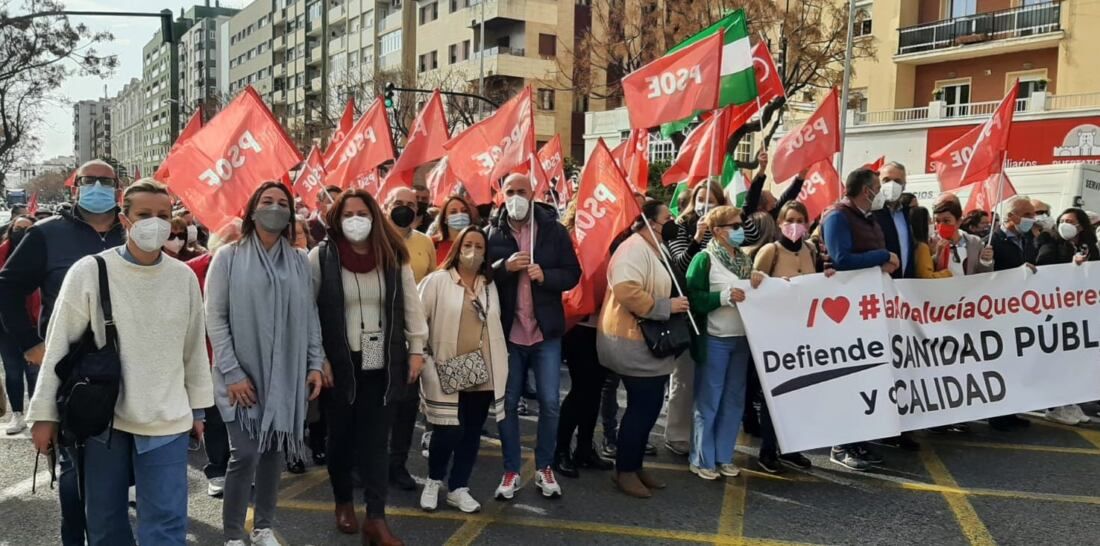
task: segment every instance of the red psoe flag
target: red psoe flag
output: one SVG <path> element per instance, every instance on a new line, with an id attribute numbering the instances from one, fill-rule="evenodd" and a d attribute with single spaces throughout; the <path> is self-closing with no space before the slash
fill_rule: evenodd
<path id="1" fill-rule="evenodd" d="M 324 180 L 325 176 L 322 157 L 318 147 L 314 146 L 306 158 L 305 162 L 292 185 L 293 192 L 301 197 L 304 204 L 312 211 L 316 210 L 318 201 L 317 196 L 324 191 Z"/>
<path id="2" fill-rule="evenodd" d="M 440 160 L 429 172 L 426 177 L 426 184 L 431 195 L 432 203 L 434 206 L 441 207 L 448 197 L 452 195 L 458 184 L 458 180 L 450 170 L 448 157 L 444 156 Z"/>
<path id="3" fill-rule="evenodd" d="M 1019 90 L 1018 82 L 1002 100 L 990 119 L 930 155 L 929 159 L 938 178 L 942 191 L 947 192 L 970 184 L 984 181 L 1002 169 L 1002 160 L 1007 145 Z"/>
<path id="4" fill-rule="evenodd" d="M 811 222 L 817 218 L 830 206 L 840 199 L 840 179 L 831 159 L 818 161 L 808 170 L 804 184 L 797 200 L 806 206 L 809 216 L 808 220 Z"/>
<path id="5" fill-rule="evenodd" d="M 557 185 L 556 189 L 565 196 L 566 201 L 572 199 L 572 192 L 567 183 L 563 183 L 565 178 L 563 157 L 560 139 L 560 135 L 556 135 L 538 151 L 537 157 L 540 164 L 547 177 L 551 179 L 551 185 Z"/>
<path id="6" fill-rule="evenodd" d="M 576 319 L 593 313 L 603 301 L 607 287 L 606 270 L 610 255 L 610 246 L 615 237 L 629 227 L 640 212 L 631 187 L 614 161 L 604 142 L 600 139 L 582 174 L 577 196 L 577 206 L 573 240 L 582 271 L 582 277 L 577 286 L 562 295 L 566 317 Z"/>
<path id="7" fill-rule="evenodd" d="M 38 212 L 38 191 L 33 192 L 26 205 L 27 209 L 27 214 L 33 216 Z"/>
<path id="8" fill-rule="evenodd" d="M 839 96 L 835 87 L 825 98 L 817 110 L 800 128 L 793 130 L 781 139 L 775 149 L 774 155 L 770 162 L 774 180 L 778 183 L 782 183 L 794 177 L 801 171 L 821 161 L 833 159 L 834 154 L 840 150 L 839 116 Z"/>
<path id="9" fill-rule="evenodd" d="M 475 204 L 491 203 L 491 189 L 498 186 L 500 179 L 527 162 L 531 153 L 535 153 L 534 114 L 531 97 L 531 87 L 526 87 L 522 92 L 504 104 L 492 115 L 472 126 L 444 144 L 449 157 L 449 167 L 454 175 L 460 179 Z"/>
<path id="10" fill-rule="evenodd" d="M 203 126 L 202 108 L 197 108 L 169 150 L 168 157 L 178 150 L 181 146 L 199 131 Z M 167 185 L 170 174 L 166 166 L 168 162 L 167 160 L 158 167 L 154 174 L 155 179 Z M 135 178 L 140 178 L 140 170 Z"/>
<path id="11" fill-rule="evenodd" d="M 728 134 L 728 125 L 731 115 L 728 107 L 716 112 L 705 120 L 689 134 L 681 147 L 676 159 L 662 176 L 662 183 L 665 187 L 687 181 L 690 187 L 712 175 L 717 176 L 722 173 L 725 154 L 726 141 Z"/>
<path id="12" fill-rule="evenodd" d="M 326 159 L 334 152 L 336 148 L 346 137 L 354 127 L 355 103 L 354 97 L 349 97 L 345 109 L 337 126 L 331 136 L 327 147 L 324 152 L 323 158 Z"/>
<path id="13" fill-rule="evenodd" d="M 619 144 L 611 153 L 616 162 L 623 171 L 626 178 L 635 191 L 643 193 L 648 189 L 649 165 L 649 147 L 650 135 L 648 129 L 632 129 L 627 140 Z"/>
<path id="14" fill-rule="evenodd" d="M 377 192 L 377 167 L 387 161 L 394 159 L 395 154 L 389 121 L 384 105 L 380 99 L 376 99 L 353 127 L 349 134 L 336 147 L 332 154 L 326 157 L 325 169 L 328 174 L 326 183 L 339 186 L 344 189 L 355 188 L 370 188 Z M 373 185 L 369 177 L 374 176 Z"/>
<path id="15" fill-rule="evenodd" d="M 171 189 L 204 225 L 215 231 L 224 227 L 235 219 L 255 189 L 265 181 L 281 179 L 289 170 L 302 161 L 300 153 L 253 88 L 249 87 L 240 94 L 217 116 L 185 142 L 165 160 L 164 165 L 171 173 L 168 184 Z"/>
<path id="16" fill-rule="evenodd" d="M 450 137 L 440 92 L 436 89 L 431 98 L 415 119 L 405 147 L 387 176 L 387 185 L 412 187 L 415 168 L 440 158 L 446 153 L 444 145 Z"/>
<path id="17" fill-rule="evenodd" d="M 963 213 L 968 213 L 974 210 L 981 210 L 991 214 L 996 205 L 1018 194 L 1006 173 L 998 171 L 980 182 L 971 185 L 971 192 Z"/>
<path id="18" fill-rule="evenodd" d="M 632 128 L 649 128 L 690 117 L 697 111 L 718 108 L 723 32 L 719 31 L 695 44 L 657 59 L 626 76 L 621 82 Z"/>
<path id="19" fill-rule="evenodd" d="M 866 164 L 861 168 L 869 169 L 875 172 L 879 172 L 885 163 L 885 156 L 883 155 L 871 163 Z"/>

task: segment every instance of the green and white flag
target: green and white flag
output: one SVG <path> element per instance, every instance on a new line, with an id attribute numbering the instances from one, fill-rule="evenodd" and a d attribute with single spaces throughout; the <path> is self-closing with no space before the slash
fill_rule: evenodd
<path id="1" fill-rule="evenodd" d="M 748 185 L 744 176 L 740 169 L 738 169 L 732 155 L 726 155 L 723 166 L 721 178 L 721 184 L 725 191 L 730 201 L 738 207 L 743 207 L 747 195 Z"/>
<path id="2" fill-rule="evenodd" d="M 719 107 L 748 103 L 758 96 L 747 23 L 744 9 L 733 12 L 672 48 L 667 53 L 672 53 L 696 43 L 720 31 L 724 31 L 721 68 Z M 694 117 L 663 125 L 662 134 L 666 137 L 681 130 L 692 122 Z"/>
<path id="3" fill-rule="evenodd" d="M 679 205 L 681 195 L 688 190 L 688 184 L 685 182 L 680 182 L 676 186 L 668 204 L 670 212 L 674 217 L 679 216 L 681 212 Z"/>

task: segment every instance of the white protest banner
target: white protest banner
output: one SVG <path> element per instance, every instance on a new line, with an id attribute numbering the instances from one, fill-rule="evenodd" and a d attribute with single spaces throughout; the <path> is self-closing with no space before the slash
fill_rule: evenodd
<path id="1" fill-rule="evenodd" d="M 1027 268 L 950 279 L 894 281 L 876 269 L 839 273 L 830 279 L 818 274 L 790 280 L 768 279 L 739 305 L 782 451 L 791 452 L 897 435 L 902 432 L 1100 399 L 1100 264 L 1045 266 L 1032 274 Z"/>

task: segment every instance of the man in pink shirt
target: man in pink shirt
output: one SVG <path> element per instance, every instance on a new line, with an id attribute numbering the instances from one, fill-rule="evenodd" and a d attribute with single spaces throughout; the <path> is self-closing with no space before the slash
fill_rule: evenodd
<path id="1" fill-rule="evenodd" d="M 571 239 L 553 211 L 534 204 L 532 183 L 527 176 L 512 174 L 505 180 L 502 190 L 506 199 L 505 208 L 489 230 L 487 258 L 492 263 L 500 297 L 502 327 L 508 338 L 509 372 L 505 398 L 506 415 L 499 428 L 503 454 L 504 474 L 496 492 L 497 499 L 511 499 L 520 487 L 519 471 L 522 462 L 517 410 L 528 369 L 534 370 L 539 408 L 539 415 L 535 455 L 537 471 L 535 482 L 545 497 L 559 497 L 562 492 L 551 467 L 554 457 L 560 405 L 559 392 L 561 357 L 561 338 L 566 329 L 561 294 L 577 285 L 581 272 Z"/>

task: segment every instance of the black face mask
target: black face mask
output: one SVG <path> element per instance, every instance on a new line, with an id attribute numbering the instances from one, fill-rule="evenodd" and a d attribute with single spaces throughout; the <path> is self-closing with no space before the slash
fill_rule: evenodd
<path id="1" fill-rule="evenodd" d="M 415 219 L 416 214 L 411 207 L 402 205 L 394 208 L 390 213 L 390 217 L 395 225 L 401 228 L 406 228 L 410 226 Z"/>
<path id="2" fill-rule="evenodd" d="M 679 228 L 676 222 L 672 220 L 670 220 L 661 227 L 661 236 L 666 243 L 674 240 L 678 237 L 679 232 Z"/>
<path id="3" fill-rule="evenodd" d="M 25 235 L 26 231 L 24 228 L 19 230 L 12 230 L 9 235 L 9 239 L 11 242 L 11 250 L 14 251 L 18 246 L 20 242 Z"/>
<path id="4" fill-rule="evenodd" d="M 417 204 L 416 216 L 423 217 L 427 215 L 429 206 L 429 203 L 425 201 L 418 201 Z"/>

